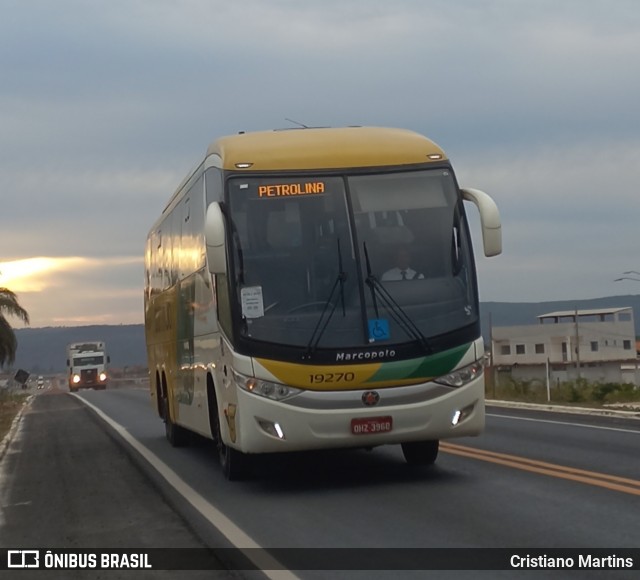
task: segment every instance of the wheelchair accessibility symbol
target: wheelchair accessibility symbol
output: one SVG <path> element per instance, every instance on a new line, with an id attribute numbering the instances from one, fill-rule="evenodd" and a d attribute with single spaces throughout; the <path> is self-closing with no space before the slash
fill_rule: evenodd
<path id="1" fill-rule="evenodd" d="M 384 319 L 369 319 L 368 322 L 369 338 L 369 342 L 373 342 L 383 340 L 388 340 L 390 337 L 389 325 L 388 320 Z"/>

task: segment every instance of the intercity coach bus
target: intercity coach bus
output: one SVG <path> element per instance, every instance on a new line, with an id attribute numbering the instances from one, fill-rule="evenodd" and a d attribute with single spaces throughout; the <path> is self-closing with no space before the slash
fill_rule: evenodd
<path id="1" fill-rule="evenodd" d="M 407 463 L 425 465 L 436 461 L 440 439 L 480 434 L 484 427 L 483 348 L 474 257 L 463 199 L 473 202 L 479 210 L 484 252 L 488 257 L 501 253 L 501 225 L 496 203 L 483 191 L 459 188 L 446 154 L 429 139 L 408 130 L 366 127 L 304 128 L 227 135 L 210 145 L 203 160 L 185 178 L 148 234 L 145 256 L 145 326 L 152 403 L 165 424 L 167 439 L 175 446 L 186 444 L 192 432 L 215 440 L 224 475 L 230 479 L 242 478 L 252 454 L 350 447 L 371 448 L 385 444 L 400 444 Z"/>

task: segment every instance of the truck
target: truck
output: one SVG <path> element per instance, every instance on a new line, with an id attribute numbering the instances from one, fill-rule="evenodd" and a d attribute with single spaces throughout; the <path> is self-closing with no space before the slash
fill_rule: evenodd
<path id="1" fill-rule="evenodd" d="M 110 361 L 110 357 L 107 354 L 105 342 L 101 341 L 88 341 L 72 343 L 67 346 L 68 385 L 71 392 L 75 392 L 83 388 L 91 388 L 101 390 L 106 389 L 108 382 L 107 366 Z"/>

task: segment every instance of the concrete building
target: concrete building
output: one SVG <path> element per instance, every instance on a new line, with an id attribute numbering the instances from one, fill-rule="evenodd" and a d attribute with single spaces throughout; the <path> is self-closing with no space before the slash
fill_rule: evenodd
<path id="1" fill-rule="evenodd" d="M 538 316 L 538 324 L 492 328 L 491 341 L 493 364 L 499 370 L 510 369 L 512 377 L 517 380 L 546 379 L 547 368 L 553 383 L 580 378 L 595 382 L 608 382 L 640 384 L 640 374 L 638 367 L 633 309 L 628 307 L 606 309 L 559 311 Z"/>

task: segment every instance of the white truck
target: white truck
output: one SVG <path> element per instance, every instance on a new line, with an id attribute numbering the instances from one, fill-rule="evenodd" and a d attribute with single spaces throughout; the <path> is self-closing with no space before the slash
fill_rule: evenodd
<path id="1" fill-rule="evenodd" d="M 67 348 L 68 383 L 70 391 L 74 392 L 82 388 L 106 389 L 108 382 L 107 366 L 111 358 L 107 355 L 105 343 L 101 341 L 86 341 L 69 344 Z"/>

